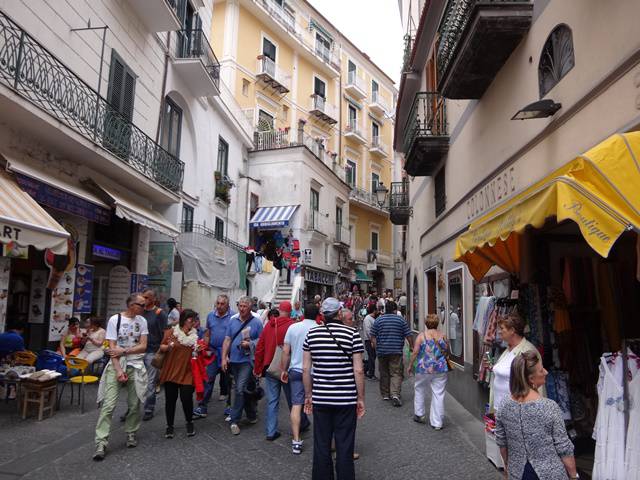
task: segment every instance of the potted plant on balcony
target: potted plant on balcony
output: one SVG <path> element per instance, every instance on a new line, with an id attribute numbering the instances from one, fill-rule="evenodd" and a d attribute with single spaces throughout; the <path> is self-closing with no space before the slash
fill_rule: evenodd
<path id="1" fill-rule="evenodd" d="M 215 199 L 218 199 L 228 205 L 230 202 L 230 190 L 233 184 L 219 171 L 215 171 L 214 175 L 215 179 Z"/>

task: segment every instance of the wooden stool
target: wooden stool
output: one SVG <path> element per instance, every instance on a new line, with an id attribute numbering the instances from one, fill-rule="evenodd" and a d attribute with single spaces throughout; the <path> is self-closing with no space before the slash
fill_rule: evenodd
<path id="1" fill-rule="evenodd" d="M 53 415 L 56 402 L 56 394 L 57 386 L 55 385 L 43 387 L 35 387 L 25 384 L 22 389 L 23 409 L 21 418 L 26 419 L 29 405 L 34 403 L 38 408 L 38 421 L 43 420 L 43 415 L 47 410 L 50 418 Z"/>

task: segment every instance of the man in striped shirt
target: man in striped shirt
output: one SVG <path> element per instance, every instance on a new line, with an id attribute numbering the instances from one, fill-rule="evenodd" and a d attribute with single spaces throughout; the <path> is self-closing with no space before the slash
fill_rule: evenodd
<path id="1" fill-rule="evenodd" d="M 376 319 L 370 332 L 370 341 L 378 356 L 380 380 L 380 392 L 384 400 L 392 400 L 394 406 L 398 407 L 402 405 L 400 394 L 403 377 L 403 366 L 402 357 L 404 345 L 406 339 L 411 350 L 413 349 L 413 339 L 410 328 L 405 320 L 397 314 L 397 304 L 391 300 L 387 300 L 385 307 L 385 313 Z"/>
<path id="2" fill-rule="evenodd" d="M 353 459 L 356 423 L 365 414 L 364 393 L 363 345 L 360 335 L 354 328 L 341 324 L 340 303 L 336 298 L 330 297 L 322 302 L 321 311 L 324 317 L 324 324 L 313 328 L 309 331 L 303 345 L 303 378 L 305 390 L 305 413 L 314 415 L 314 449 L 312 475 L 312 480 L 332 480 L 334 476 L 331 448 L 331 440 L 335 437 L 336 451 L 336 470 L 338 480 L 351 480 L 355 478 Z"/>

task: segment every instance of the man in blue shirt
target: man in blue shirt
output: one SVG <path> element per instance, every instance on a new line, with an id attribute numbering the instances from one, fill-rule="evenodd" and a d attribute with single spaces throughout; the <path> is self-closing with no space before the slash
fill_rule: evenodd
<path id="1" fill-rule="evenodd" d="M 221 370 L 222 362 L 222 349 L 228 326 L 231 318 L 236 313 L 229 307 L 229 297 L 225 294 L 219 294 L 216 300 L 216 306 L 214 310 L 208 314 L 206 322 L 206 328 L 204 336 L 205 341 L 216 358 L 207 368 L 207 375 L 208 379 L 205 387 L 204 396 L 202 400 L 194 410 L 194 418 L 203 418 L 207 416 L 207 407 L 213 392 L 216 377 L 219 373 L 220 396 L 220 400 L 225 400 L 228 393 L 228 375 Z"/>
<path id="2" fill-rule="evenodd" d="M 8 327 L 6 332 L 0 334 L 0 359 L 8 356 L 16 352 L 25 350 L 25 344 L 22 335 L 24 332 L 24 324 L 20 322 L 11 322 Z"/>
<path id="3" fill-rule="evenodd" d="M 402 403 L 400 396 L 403 373 L 403 365 L 402 358 L 405 338 L 409 344 L 410 349 L 413 350 L 413 339 L 410 328 L 405 320 L 397 314 L 397 304 L 391 300 L 387 300 L 385 304 L 385 313 L 376 319 L 370 332 L 370 340 L 373 348 L 377 354 L 379 363 L 380 385 L 380 390 L 383 400 L 392 400 L 394 406 L 400 407 Z"/>
<path id="4" fill-rule="evenodd" d="M 230 370 L 235 383 L 234 399 L 231 414 L 231 421 L 230 430 L 233 435 L 238 435 L 240 431 L 238 424 L 244 410 L 250 423 L 255 424 L 257 420 L 257 401 L 244 393 L 256 386 L 253 374 L 253 365 L 255 348 L 263 327 L 260 318 L 251 311 L 253 303 L 251 297 L 243 296 L 238 301 L 238 313 L 231 317 L 225 336 L 222 350 L 221 367 L 224 372 Z"/>

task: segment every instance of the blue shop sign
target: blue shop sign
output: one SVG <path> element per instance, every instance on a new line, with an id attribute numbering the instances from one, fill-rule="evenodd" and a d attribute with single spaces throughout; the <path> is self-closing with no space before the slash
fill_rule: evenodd
<path id="1" fill-rule="evenodd" d="M 39 203 L 54 209 L 74 215 L 82 217 L 90 221 L 106 225 L 110 225 L 111 215 L 111 210 L 98 205 L 67 192 L 19 173 L 15 173 L 16 180 L 20 187 Z"/>
<path id="2" fill-rule="evenodd" d="M 103 246 L 104 245 L 93 244 L 92 249 L 92 253 L 94 257 L 98 257 L 116 261 L 120 261 L 122 259 L 123 251 L 114 248 Z"/>

